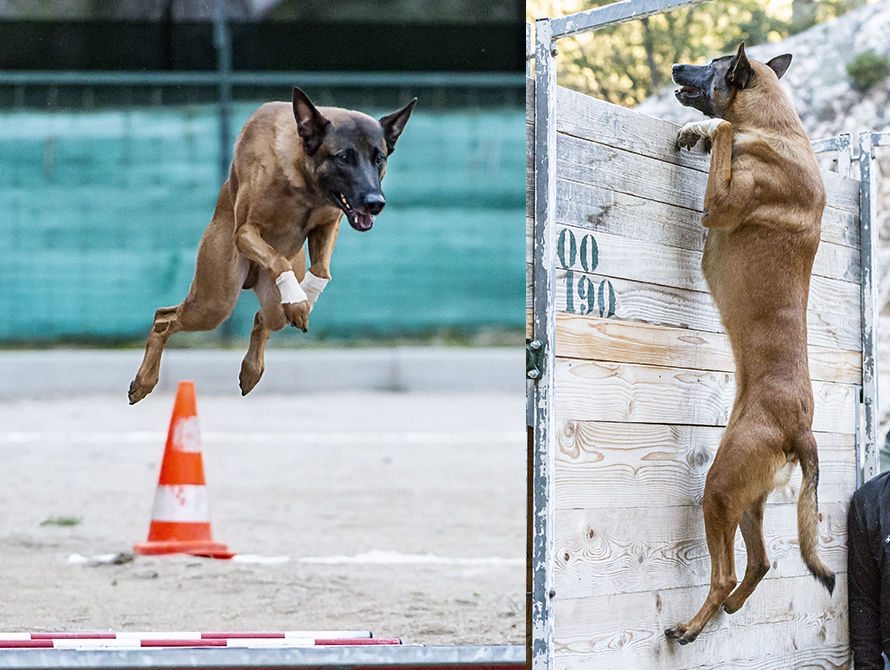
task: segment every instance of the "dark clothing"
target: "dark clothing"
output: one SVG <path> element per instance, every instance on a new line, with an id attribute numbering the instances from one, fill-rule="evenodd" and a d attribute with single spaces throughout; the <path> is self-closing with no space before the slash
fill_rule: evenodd
<path id="1" fill-rule="evenodd" d="M 873 478 L 853 494 L 848 515 L 848 582 L 850 643 L 854 654 L 854 670 L 884 670 L 882 651 L 890 657 L 890 472 L 885 472 Z"/>

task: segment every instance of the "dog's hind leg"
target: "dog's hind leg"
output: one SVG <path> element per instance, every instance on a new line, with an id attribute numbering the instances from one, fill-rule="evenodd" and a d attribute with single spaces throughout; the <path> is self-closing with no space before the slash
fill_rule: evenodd
<path id="1" fill-rule="evenodd" d="M 147 341 L 144 359 L 128 393 L 132 405 L 150 393 L 158 382 L 161 358 L 165 345 L 172 334 L 183 331 L 190 332 L 213 330 L 232 313 L 246 277 L 249 264 L 246 258 L 236 252 L 233 237 L 233 220 L 228 202 L 227 186 L 223 185 L 214 217 L 202 237 L 197 254 L 195 275 L 186 299 L 180 305 L 158 309 Z"/>
<path id="2" fill-rule="evenodd" d="M 666 637 L 677 640 L 681 644 L 687 644 L 694 641 L 708 622 L 714 616 L 735 587 L 737 582 L 735 573 L 734 554 L 735 532 L 743 512 L 737 509 L 735 495 L 721 485 L 715 485 L 709 476 L 705 489 L 703 505 L 707 543 L 711 561 L 711 577 L 709 593 L 704 604 L 698 612 L 689 622 L 675 625 L 665 631 Z"/>
<path id="3" fill-rule="evenodd" d="M 157 310 L 151 331 L 147 340 L 144 358 L 135 378 L 131 384 L 128 393 L 130 404 L 134 404 L 150 393 L 158 383 L 161 357 L 170 336 L 177 332 L 209 331 L 215 328 L 230 315 L 235 305 L 240 289 L 229 291 L 229 296 L 219 294 L 210 299 L 199 301 L 196 297 L 195 282 L 185 301 L 174 307 L 167 307 Z"/>
<path id="4" fill-rule="evenodd" d="M 130 404 L 134 404 L 150 393 L 158 382 L 161 356 L 164 348 L 170 336 L 180 330 L 177 318 L 181 305 L 161 308 L 156 311 L 151 331 L 147 340 L 144 358 L 135 378 L 129 388 L 128 395 Z"/>
<path id="5" fill-rule="evenodd" d="M 764 506 L 768 495 L 764 494 L 745 510 L 740 525 L 747 553 L 747 562 L 745 574 L 742 581 L 722 605 L 727 613 L 733 613 L 739 610 L 769 570 L 770 566 L 763 537 L 763 522 Z"/>

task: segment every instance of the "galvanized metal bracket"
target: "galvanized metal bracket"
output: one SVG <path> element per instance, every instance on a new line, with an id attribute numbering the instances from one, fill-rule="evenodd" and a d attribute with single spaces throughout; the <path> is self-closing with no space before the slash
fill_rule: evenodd
<path id="1" fill-rule="evenodd" d="M 526 375 L 528 379 L 537 380 L 543 378 L 544 364 L 544 347 L 542 342 L 538 340 L 529 340 L 526 344 Z"/>

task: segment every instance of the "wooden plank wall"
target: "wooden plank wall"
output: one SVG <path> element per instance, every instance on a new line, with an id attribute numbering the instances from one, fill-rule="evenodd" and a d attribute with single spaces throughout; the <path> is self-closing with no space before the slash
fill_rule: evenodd
<path id="1" fill-rule="evenodd" d="M 709 156 L 673 149 L 678 126 L 560 88 L 558 94 L 556 387 L 555 396 L 558 436 L 555 494 L 555 668 L 673 669 L 688 668 L 850 668 L 847 632 L 845 522 L 847 502 L 855 486 L 855 418 L 858 410 L 856 385 L 861 378 L 858 231 L 858 182 L 825 172 L 828 198 L 808 308 L 810 359 L 816 403 L 815 428 L 820 449 L 820 533 L 824 559 L 838 574 L 838 585 L 832 598 L 808 573 L 799 556 L 795 515 L 800 473 L 770 497 L 764 529 L 773 568 L 741 611 L 733 615 L 718 614 L 694 644 L 682 647 L 665 639 L 662 630 L 695 614 L 707 593 L 710 571 L 700 504 L 705 477 L 731 409 L 734 393 L 734 360 L 699 268 L 705 233 L 700 223 Z M 529 163 L 528 258 L 531 262 L 533 197 Z M 736 560 L 739 578 L 745 570 L 744 544 L 738 535 Z M 528 127 L 531 147 L 534 107 L 531 103 Z"/>

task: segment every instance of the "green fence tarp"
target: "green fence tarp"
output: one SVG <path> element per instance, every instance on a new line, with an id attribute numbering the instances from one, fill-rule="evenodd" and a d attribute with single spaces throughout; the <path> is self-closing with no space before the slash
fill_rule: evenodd
<path id="1" fill-rule="evenodd" d="M 0 341 L 49 339 L 66 337 L 131 338 L 146 335 L 156 308 L 181 302 L 189 289 L 198 241 L 211 216 L 219 189 L 217 119 L 213 106 L 89 112 L 0 112 Z M 521 328 L 524 322 L 525 252 L 525 111 L 518 111 L 414 113 L 392 159 L 383 185 L 388 204 L 370 232 L 362 234 L 343 226 L 334 255 L 331 281 L 312 315 L 309 329 L 315 334 L 339 337 L 400 334 L 443 329 L 471 330 L 490 327 Z M 257 301 L 245 291 L 233 318 L 233 333 L 239 337 L 248 335 Z M 239 128 L 257 105 L 237 104 L 233 127 Z"/>

